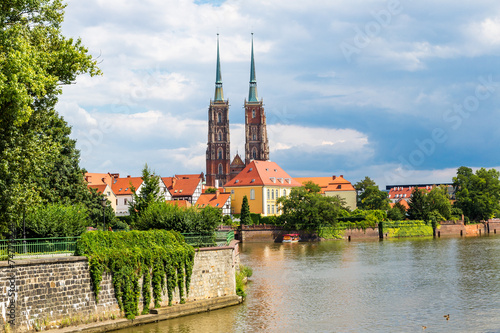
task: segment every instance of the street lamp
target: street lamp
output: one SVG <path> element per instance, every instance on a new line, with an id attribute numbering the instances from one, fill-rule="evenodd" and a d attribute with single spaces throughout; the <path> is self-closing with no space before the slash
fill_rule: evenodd
<path id="1" fill-rule="evenodd" d="M 103 209 L 103 219 L 104 227 L 104 231 L 106 231 L 106 227 L 105 214 L 105 209 L 107 205 L 107 198 L 103 197 L 101 200 L 101 202 Z"/>

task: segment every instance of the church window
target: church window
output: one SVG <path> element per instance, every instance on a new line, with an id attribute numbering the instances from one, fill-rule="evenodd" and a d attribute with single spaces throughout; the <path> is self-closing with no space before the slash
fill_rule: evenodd
<path id="1" fill-rule="evenodd" d="M 218 114 L 218 123 L 221 123 L 222 121 L 222 117 L 220 111 Z"/>
<path id="2" fill-rule="evenodd" d="M 253 133 L 253 138 L 254 142 L 256 139 L 256 135 L 257 134 Z"/>
<path id="3" fill-rule="evenodd" d="M 257 159 L 257 152 L 255 148 L 253 148 L 252 153 L 252 157 L 253 159 Z"/>
<path id="4" fill-rule="evenodd" d="M 252 111 L 252 118 L 255 118 L 256 115 L 255 110 L 254 108 Z"/>
<path id="5" fill-rule="evenodd" d="M 223 153 L 222 148 L 219 148 L 218 151 L 218 159 L 222 159 Z"/>
<path id="6" fill-rule="evenodd" d="M 222 141 L 222 134 L 220 130 L 218 133 L 218 140 L 221 141 Z"/>
<path id="7" fill-rule="evenodd" d="M 222 164 L 219 164 L 218 169 L 219 176 L 220 175 L 224 174 L 223 173 L 223 168 Z"/>
<path id="8" fill-rule="evenodd" d="M 251 189 L 250 192 L 250 198 L 251 200 L 255 200 L 255 189 Z"/>

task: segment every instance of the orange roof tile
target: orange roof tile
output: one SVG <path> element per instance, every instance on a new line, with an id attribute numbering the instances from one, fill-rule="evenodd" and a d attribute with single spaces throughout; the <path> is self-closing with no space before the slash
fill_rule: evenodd
<path id="1" fill-rule="evenodd" d="M 192 206 L 189 202 L 190 201 L 184 200 L 166 200 L 165 203 L 168 204 L 169 204 L 184 208 L 188 208 Z"/>
<path id="2" fill-rule="evenodd" d="M 398 186 L 390 189 L 388 195 L 389 199 L 406 198 L 411 198 L 411 196 L 415 187 L 403 186 Z M 423 192 L 429 192 L 436 186 L 421 186 L 423 187 L 417 187 L 420 189 L 425 191 Z"/>
<path id="3" fill-rule="evenodd" d="M 173 177 L 163 177 L 161 178 L 170 193 L 174 197 L 178 197 L 193 196 L 196 189 L 202 180 L 201 175 L 177 175 Z"/>
<path id="4" fill-rule="evenodd" d="M 408 210 L 409 209 L 409 205 L 407 201 L 408 200 L 402 199 L 401 199 L 396 202 L 398 202 Z M 396 203 L 391 202 L 390 205 L 392 209 Z"/>
<path id="5" fill-rule="evenodd" d="M 226 203 L 230 197 L 230 193 L 220 193 L 217 197 L 217 193 L 203 193 L 205 194 L 201 194 L 196 203 L 196 206 L 203 208 L 207 206 L 217 207 L 218 208 L 222 208 Z"/>
<path id="6" fill-rule="evenodd" d="M 100 184 L 108 184 L 111 188 L 113 177 L 108 173 L 91 173 L 87 172 L 86 174 L 85 172 L 85 179 L 88 183 L 89 184 L 93 185 Z"/>
<path id="7" fill-rule="evenodd" d="M 302 184 L 311 181 L 316 184 L 320 186 L 321 190 L 320 192 L 322 193 L 334 191 L 355 191 L 355 189 L 349 181 L 348 181 L 342 176 L 322 177 L 299 177 L 294 179 Z"/>
<path id="8" fill-rule="evenodd" d="M 131 185 L 135 187 L 136 191 L 142 183 L 143 181 L 141 177 L 126 177 L 124 178 L 115 178 L 111 187 L 115 195 L 129 195 L 133 193 L 131 190 Z"/>
<path id="9" fill-rule="evenodd" d="M 86 187 L 96 189 L 98 193 L 104 193 L 105 190 L 107 186 L 107 184 L 90 184 Z"/>
<path id="10" fill-rule="evenodd" d="M 254 160 L 247 165 L 239 174 L 223 186 L 226 187 L 236 186 L 273 185 L 286 186 L 290 187 L 303 186 L 301 184 L 292 178 L 280 167 L 275 162 L 267 161 L 260 161 Z"/>

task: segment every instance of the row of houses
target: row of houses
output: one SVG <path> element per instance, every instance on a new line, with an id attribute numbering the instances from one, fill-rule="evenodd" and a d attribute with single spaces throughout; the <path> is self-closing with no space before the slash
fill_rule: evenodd
<path id="1" fill-rule="evenodd" d="M 197 174 L 177 175 L 170 177 L 160 177 L 159 182 L 160 193 L 167 203 L 174 204 L 184 207 L 195 206 L 202 208 L 209 206 L 221 208 L 223 215 L 240 214 L 244 195 L 248 198 L 250 211 L 264 216 L 279 215 L 279 211 L 277 203 L 278 198 L 289 195 L 291 189 L 310 181 L 320 186 L 321 194 L 327 196 L 338 196 L 346 202 L 350 209 L 356 209 L 356 191 L 350 182 L 343 178 L 344 175 L 328 177 L 309 177 L 293 178 L 275 162 L 253 160 L 236 176 L 222 188 L 216 189 L 215 193 L 206 193 L 204 173 Z M 129 214 L 129 204 L 133 197 L 133 190 L 140 191 L 143 184 L 142 177 L 121 177 L 116 173 L 87 173 L 85 177 L 89 187 L 94 188 L 108 198 L 117 216 L 125 216 Z"/>

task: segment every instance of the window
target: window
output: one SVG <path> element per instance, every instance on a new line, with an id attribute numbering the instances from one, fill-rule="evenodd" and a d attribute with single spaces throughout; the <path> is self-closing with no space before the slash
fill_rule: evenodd
<path id="1" fill-rule="evenodd" d="M 267 198 L 270 198 L 270 191 L 271 190 L 267 189 Z"/>
<path id="2" fill-rule="evenodd" d="M 271 190 L 271 194 L 273 200 L 274 198 L 274 190 Z"/>
<path id="3" fill-rule="evenodd" d="M 252 111 L 252 118 L 255 118 L 256 115 L 255 110 L 254 108 Z"/>
<path id="4" fill-rule="evenodd" d="M 283 196 L 286 196 L 286 189 L 283 189 Z"/>
<path id="5" fill-rule="evenodd" d="M 127 203 L 127 199 L 125 197 L 124 202 L 125 206 Z"/>
<path id="6" fill-rule="evenodd" d="M 271 213 L 274 214 L 274 205 L 271 205 Z"/>
<path id="7" fill-rule="evenodd" d="M 257 153 L 256 148 L 253 148 L 252 153 L 252 155 L 253 159 L 257 159 Z"/>
<path id="8" fill-rule="evenodd" d="M 223 168 L 222 164 L 219 164 L 218 169 L 219 176 L 220 175 L 224 174 L 223 173 Z"/>
<path id="9" fill-rule="evenodd" d="M 270 205 L 267 205 L 267 213 L 271 212 L 270 211 Z"/>
<path id="10" fill-rule="evenodd" d="M 253 137 L 254 142 L 256 139 L 256 134 L 254 132 Z"/>
<path id="11" fill-rule="evenodd" d="M 279 194 L 278 189 L 275 190 L 276 194 L 276 200 L 279 196 Z"/>
<path id="12" fill-rule="evenodd" d="M 221 123 L 222 121 L 222 117 L 220 111 L 218 114 L 218 123 Z"/>
<path id="13" fill-rule="evenodd" d="M 255 200 L 255 189 L 251 189 L 250 192 L 250 198 L 251 200 Z"/>
<path id="14" fill-rule="evenodd" d="M 222 148 L 219 148 L 218 151 L 218 159 L 222 159 L 223 157 L 223 153 Z"/>
<path id="15" fill-rule="evenodd" d="M 116 205 L 118 205 L 118 199 L 116 199 Z"/>
<path id="16" fill-rule="evenodd" d="M 110 196 L 110 192 L 108 190 L 107 194 L 108 198 Z"/>
<path id="17" fill-rule="evenodd" d="M 222 133 L 220 130 L 218 133 L 218 141 L 222 141 Z"/>
<path id="18" fill-rule="evenodd" d="M 234 190 L 231 190 L 231 194 L 235 195 L 234 194 Z"/>

